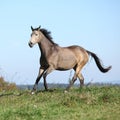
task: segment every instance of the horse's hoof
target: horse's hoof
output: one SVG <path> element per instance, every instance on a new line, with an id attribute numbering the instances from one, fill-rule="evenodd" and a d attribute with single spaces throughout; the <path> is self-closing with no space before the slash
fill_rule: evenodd
<path id="1" fill-rule="evenodd" d="M 31 94 L 34 95 L 35 93 L 36 92 L 32 91 Z"/>
<path id="2" fill-rule="evenodd" d="M 68 93 L 67 89 L 66 91 L 65 89 L 64 93 Z"/>

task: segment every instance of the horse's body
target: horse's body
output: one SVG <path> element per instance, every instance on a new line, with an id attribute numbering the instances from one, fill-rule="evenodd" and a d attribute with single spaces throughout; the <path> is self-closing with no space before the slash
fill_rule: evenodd
<path id="1" fill-rule="evenodd" d="M 77 78 L 79 78 L 81 85 L 80 83 L 81 87 L 84 83 L 84 79 L 81 73 L 80 72 L 84 65 L 88 62 L 89 58 L 89 54 L 90 55 L 94 58 L 97 65 L 101 72 L 105 72 L 104 73 L 110 70 L 111 68 L 111 66 L 107 68 L 104 68 L 101 64 L 99 58 L 95 55 L 97 54 L 91 53 L 93 52 L 88 51 L 83 48 L 79 46 L 75 46 L 75 45 L 67 47 L 61 47 L 52 41 L 52 37 L 50 36 L 50 32 L 49 32 L 45 29 L 40 29 L 40 27 L 35 29 L 34 29 L 31 27 L 32 30 L 31 39 L 29 43 L 30 48 L 31 47 L 35 44 L 38 43 L 41 53 L 40 62 L 40 66 L 39 73 L 34 86 L 33 89 L 34 90 L 36 90 L 36 87 L 41 77 L 43 76 L 44 80 L 44 85 L 46 90 L 48 89 L 46 81 L 46 76 L 54 70 L 58 70 L 62 71 L 72 69 L 76 70 L 75 71 L 75 73 L 70 84 L 67 88 L 67 90 L 73 85 Z"/>

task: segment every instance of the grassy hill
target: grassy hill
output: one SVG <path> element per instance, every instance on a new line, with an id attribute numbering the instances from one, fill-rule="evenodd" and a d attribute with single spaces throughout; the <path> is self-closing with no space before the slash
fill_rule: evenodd
<path id="1" fill-rule="evenodd" d="M 76 88 L 72 88 L 69 93 L 64 93 L 64 89 L 62 88 L 58 88 L 55 90 L 46 92 L 41 90 L 42 91 L 37 92 L 37 94 L 31 95 L 31 92 L 28 90 L 23 90 L 13 89 L 4 91 L 0 91 L 0 120 L 120 120 L 120 87 L 118 86 L 106 86 L 100 87 L 96 86 L 93 86 L 89 87 L 85 87 L 82 89 Z"/>

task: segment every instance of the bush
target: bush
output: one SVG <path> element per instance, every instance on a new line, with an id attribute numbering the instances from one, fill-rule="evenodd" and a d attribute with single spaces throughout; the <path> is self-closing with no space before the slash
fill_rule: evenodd
<path id="1" fill-rule="evenodd" d="M 0 77 L 0 91 L 4 91 L 3 90 L 7 91 L 16 90 L 17 88 L 16 84 L 14 83 L 10 83 L 5 81 L 3 77 Z"/>

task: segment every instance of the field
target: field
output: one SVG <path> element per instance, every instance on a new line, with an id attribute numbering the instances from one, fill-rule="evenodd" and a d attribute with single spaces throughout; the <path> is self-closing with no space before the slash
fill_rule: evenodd
<path id="1" fill-rule="evenodd" d="M 15 89 L 11 90 L 5 90 L 0 92 L 0 120 L 120 120 L 120 87 L 118 86 L 100 86 L 102 87 L 95 86 L 89 87 L 89 86 L 81 89 L 77 88 L 72 88 L 68 93 L 64 93 L 64 89 L 57 88 L 57 89 L 46 92 L 47 91 L 40 91 L 33 95 L 30 94 L 32 93 L 28 90 L 19 90 Z"/>

